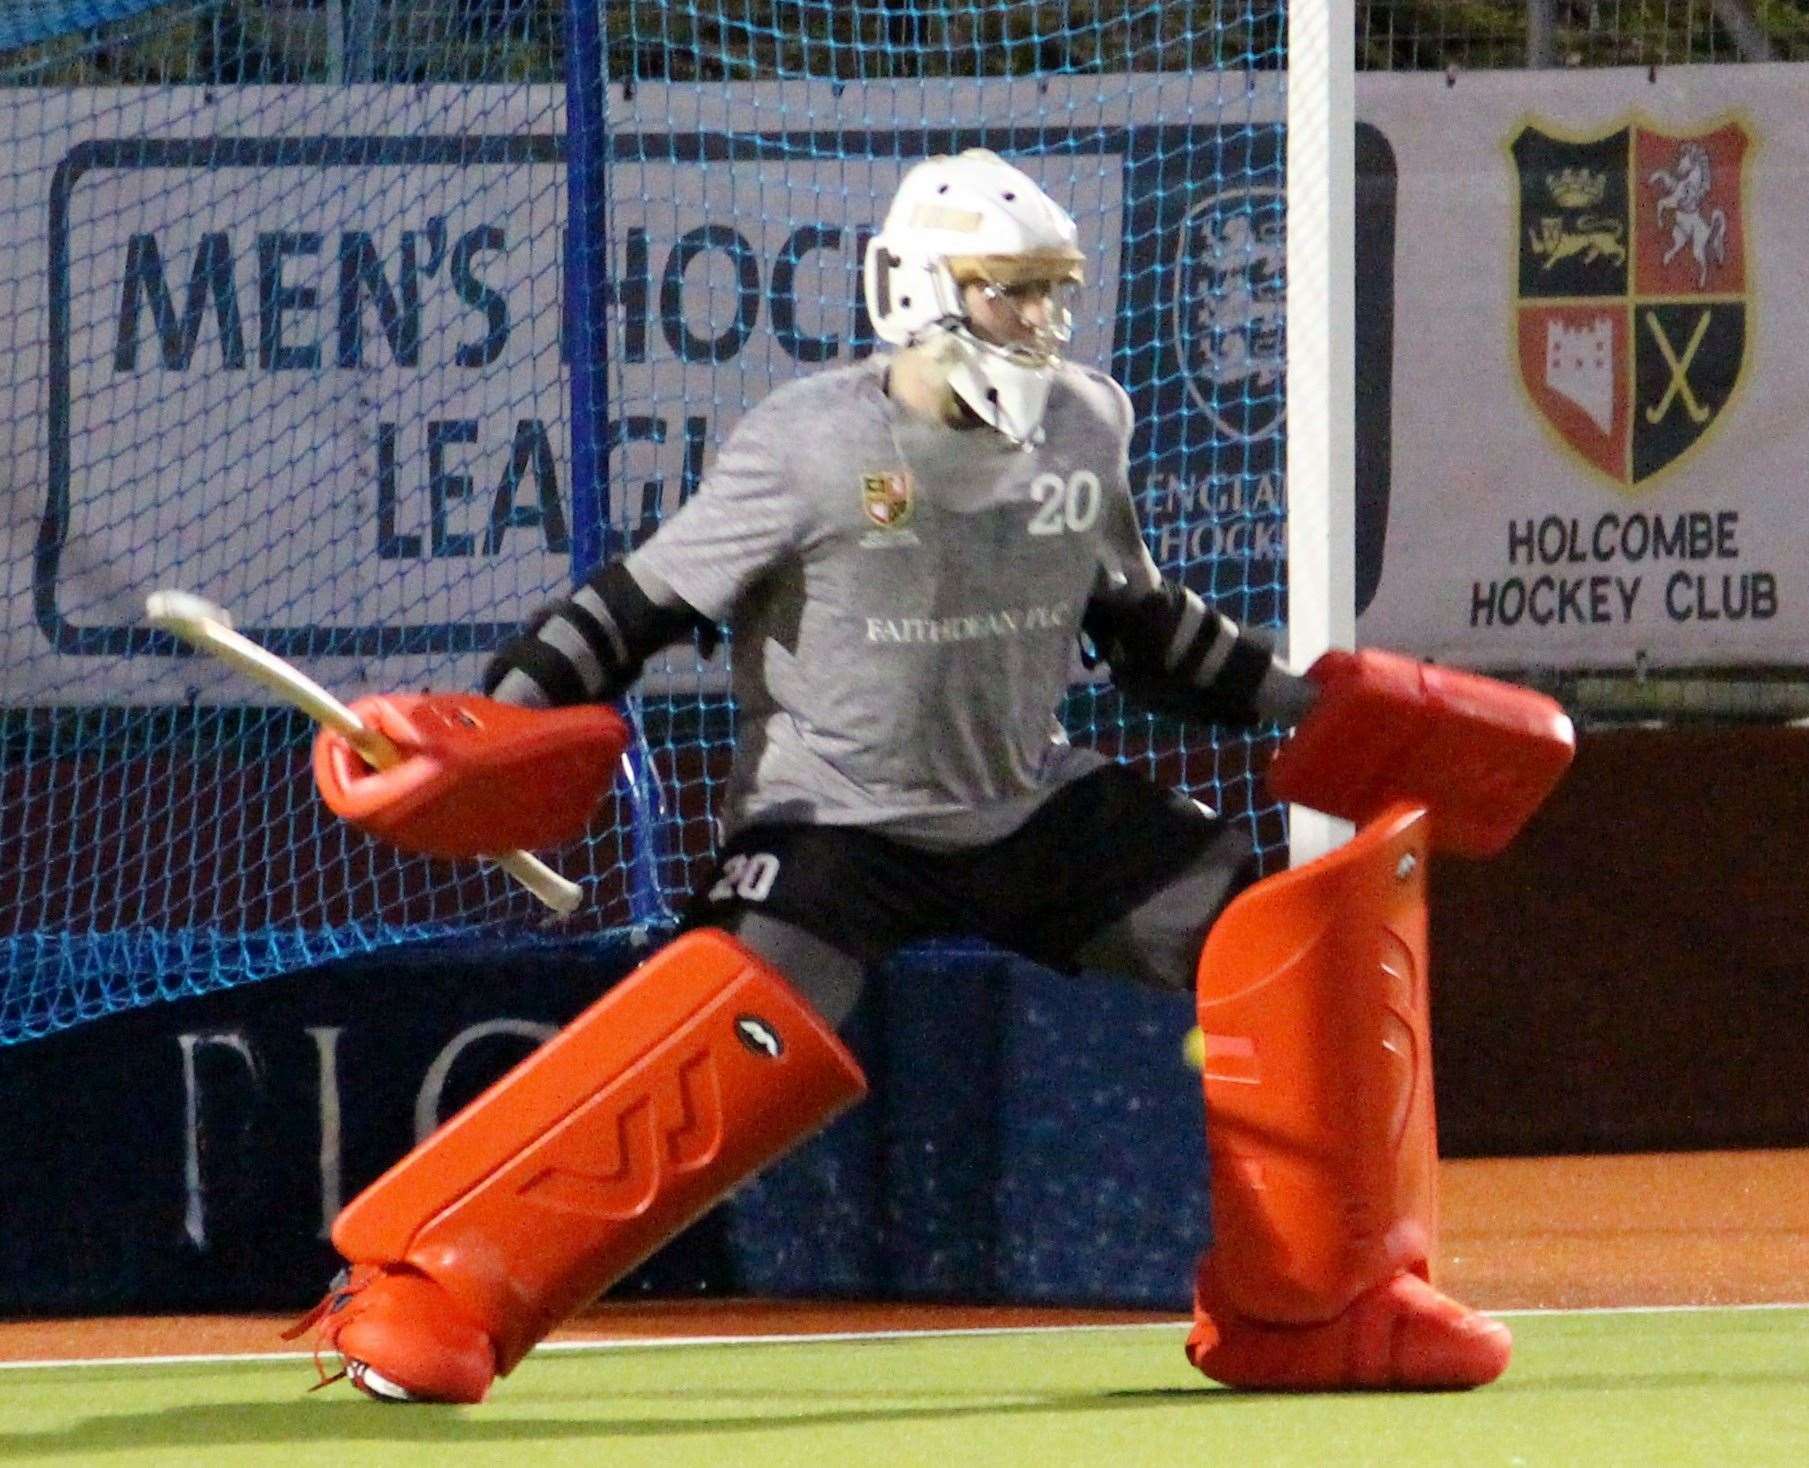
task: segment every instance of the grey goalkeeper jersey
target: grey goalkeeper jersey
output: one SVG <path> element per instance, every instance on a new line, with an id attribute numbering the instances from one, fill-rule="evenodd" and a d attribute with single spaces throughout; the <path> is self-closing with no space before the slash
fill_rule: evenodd
<path id="1" fill-rule="evenodd" d="M 915 844 L 952 848 L 992 841 L 1018 827 L 1050 793 L 1104 761 L 1071 747 L 1055 715 L 1069 680 L 1077 630 L 1089 598 L 1145 595 L 1161 581 L 1137 528 L 1126 472 L 1132 410 L 1124 391 L 1103 374 L 1064 363 L 1047 406 L 1043 444 L 1018 450 L 988 428 L 953 429 L 915 419 L 885 395 L 883 358 L 785 384 L 740 420 L 696 494 L 626 561 L 629 573 L 656 603 L 683 603 L 730 628 L 741 732 L 723 820 L 728 831 L 766 820 L 874 827 Z"/>

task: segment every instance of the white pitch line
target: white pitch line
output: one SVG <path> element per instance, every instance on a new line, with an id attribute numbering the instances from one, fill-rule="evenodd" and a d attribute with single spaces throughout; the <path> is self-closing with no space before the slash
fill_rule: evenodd
<path id="1" fill-rule="evenodd" d="M 818 1332 L 764 1335 L 712 1335 L 657 1337 L 622 1337 L 593 1340 L 545 1341 L 534 1348 L 534 1354 L 641 1349 L 662 1349 L 730 1345 L 789 1345 L 1000 1335 L 1185 1329 L 1191 1322 L 1178 1317 L 1171 1321 L 1125 1324 L 1040 1325 L 849 1332 Z M 37 1361 L 0 1361 L 0 1371 L 72 1367 L 189 1365 L 313 1361 L 315 1353 L 310 1350 L 131 1357 L 73 1358 Z M 321 1359 L 331 1359 L 333 1353 L 326 1352 Z"/>
<path id="2" fill-rule="evenodd" d="M 105 1367 L 145 1367 L 307 1361 L 314 1359 L 311 1352 L 286 1352 L 211 1354 L 48 1359 L 0 1362 L 0 1371 Z"/>
<path id="3" fill-rule="evenodd" d="M 1170 1321 L 1118 1324 L 1038 1325 L 756 1335 L 708 1335 L 673 1337 L 629 1337 L 545 1342 L 534 1348 L 535 1354 L 599 1352 L 638 1349 L 668 1349 L 731 1345 L 801 1345 L 1042 1334 L 1177 1331 L 1192 1323 L 1180 1317 Z M 312 1361 L 316 1355 L 311 1350 L 128 1357 L 73 1358 L 29 1361 L 0 1361 L 0 1371 L 73 1368 L 179 1366 Z M 1781 1312 L 1809 1309 L 1809 1302 L 1768 1302 L 1720 1305 L 1670 1305 L 1508 1309 L 1482 1312 L 1492 1317 L 1519 1318 L 1529 1317 Z"/>
<path id="4" fill-rule="evenodd" d="M 1486 1315 L 1516 1318 L 1573 1315 L 1585 1316 L 1608 1315 L 1632 1315 L 1682 1313 L 1789 1311 L 1809 1309 L 1809 1302 L 1756 1302 L 1725 1304 L 1683 1304 L 1581 1307 L 1544 1307 L 1482 1311 Z"/>

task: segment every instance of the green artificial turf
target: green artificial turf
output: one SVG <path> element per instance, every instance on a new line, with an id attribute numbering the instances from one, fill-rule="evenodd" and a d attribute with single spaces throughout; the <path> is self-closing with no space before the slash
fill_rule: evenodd
<path id="1" fill-rule="evenodd" d="M 46 1367 L 0 1371 L 0 1462 L 117 1465 L 379 1465 L 443 1463 L 756 1468 L 806 1464 L 848 1468 L 1019 1468 L 1071 1465 L 1582 1465 L 1800 1465 L 1809 1462 L 1809 1308 L 1557 1314 L 1517 1318 L 1515 1365 L 1495 1387 L 1460 1395 L 1359 1394 L 1304 1396 L 1237 1394 L 1208 1386 L 1182 1359 L 1180 1327 L 991 1333 L 774 1343 L 649 1346 L 540 1352 L 477 1408 L 386 1407 L 357 1397 L 344 1383 L 309 1396 L 310 1368 L 301 1361 Z"/>

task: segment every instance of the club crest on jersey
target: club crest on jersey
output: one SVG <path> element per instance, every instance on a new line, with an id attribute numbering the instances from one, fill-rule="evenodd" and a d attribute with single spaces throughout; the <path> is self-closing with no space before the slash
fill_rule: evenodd
<path id="1" fill-rule="evenodd" d="M 915 507 L 914 486 L 908 474 L 900 471 L 874 471 L 862 475 L 862 502 L 867 518 L 881 530 L 897 530 L 906 525 L 912 517 Z"/>
<path id="2" fill-rule="evenodd" d="M 1509 143 L 1519 192 L 1514 347 L 1522 384 L 1536 413 L 1568 450 L 1624 490 L 1642 488 L 1709 437 L 1742 383 L 1747 359 L 1749 292 L 1743 166 L 1752 141 L 1746 126 L 1734 120 L 1697 133 L 1668 132 L 1634 119 L 1603 135 L 1570 137 L 1535 121 L 1523 125 Z"/>
<path id="3" fill-rule="evenodd" d="M 1221 437 L 1245 443 L 1266 439 L 1282 430 L 1285 404 L 1285 202 L 1282 188 L 1246 186 L 1223 191 L 1191 207 L 1182 223 L 1173 275 L 1172 332 L 1187 394 Z"/>

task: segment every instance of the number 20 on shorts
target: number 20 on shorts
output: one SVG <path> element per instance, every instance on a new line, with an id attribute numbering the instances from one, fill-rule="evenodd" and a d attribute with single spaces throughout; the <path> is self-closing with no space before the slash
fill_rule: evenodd
<path id="1" fill-rule="evenodd" d="M 718 903 L 737 898 L 752 902 L 765 901 L 781 868 L 778 858 L 768 853 L 761 852 L 750 854 L 735 853 L 724 860 L 719 878 L 708 892 L 708 901 Z"/>

